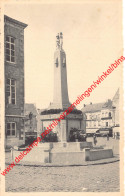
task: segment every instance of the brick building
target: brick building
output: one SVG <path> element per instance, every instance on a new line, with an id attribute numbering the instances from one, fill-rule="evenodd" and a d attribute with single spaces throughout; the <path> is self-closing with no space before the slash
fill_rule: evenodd
<path id="1" fill-rule="evenodd" d="M 4 20 L 4 35 L 5 61 L 4 59 L 5 65 L 5 72 L 4 70 L 5 78 L 5 145 L 8 146 L 20 145 L 24 143 L 24 30 L 27 26 L 27 25 L 23 23 L 11 18 L 5 15 Z"/>

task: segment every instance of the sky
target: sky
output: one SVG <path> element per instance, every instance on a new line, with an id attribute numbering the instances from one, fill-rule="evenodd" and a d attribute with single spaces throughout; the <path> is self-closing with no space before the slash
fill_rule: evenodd
<path id="1" fill-rule="evenodd" d="M 35 103 L 37 108 L 43 109 L 48 107 L 50 102 L 52 102 L 53 98 L 54 70 L 54 52 L 56 48 L 56 36 L 58 32 L 63 32 L 63 48 L 66 53 L 67 69 L 67 75 L 69 99 L 72 104 L 77 98 L 77 96 L 82 94 L 93 82 L 97 80 L 100 75 L 113 63 L 122 55 L 123 48 L 122 41 L 122 20 L 121 5 L 120 1 L 95 1 L 82 1 L 82 3 L 61 3 L 57 4 L 27 3 L 29 4 L 20 3 L 12 4 L 6 3 L 4 7 L 4 13 L 9 16 L 24 23 L 28 24 L 24 32 L 24 43 L 25 65 L 25 103 Z M 122 67 L 121 65 L 107 77 L 91 94 L 91 95 L 79 104 L 78 109 L 82 108 L 84 104 L 103 102 L 108 99 L 112 99 L 120 85 L 122 81 Z"/>

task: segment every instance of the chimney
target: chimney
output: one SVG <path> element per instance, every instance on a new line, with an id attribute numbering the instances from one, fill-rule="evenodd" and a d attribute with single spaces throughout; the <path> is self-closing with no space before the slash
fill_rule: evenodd
<path id="1" fill-rule="evenodd" d="M 107 101 L 110 106 L 112 103 L 111 99 L 107 99 L 109 100 Z"/>

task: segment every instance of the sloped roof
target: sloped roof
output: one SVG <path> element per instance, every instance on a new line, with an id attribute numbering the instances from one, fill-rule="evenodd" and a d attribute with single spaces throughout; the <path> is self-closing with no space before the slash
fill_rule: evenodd
<path id="1" fill-rule="evenodd" d="M 26 103 L 25 106 L 25 110 L 24 108 L 25 115 L 29 114 L 31 111 L 34 115 L 38 115 L 37 114 L 36 106 L 34 104 L 30 104 Z"/>
<path id="2" fill-rule="evenodd" d="M 109 100 L 107 102 L 106 101 L 102 107 L 102 109 L 109 108 L 110 110 L 113 106 L 112 107 L 112 102 L 113 101 Z"/>
<path id="3" fill-rule="evenodd" d="M 82 112 L 86 113 L 87 112 L 93 112 L 100 111 L 105 103 L 104 101 L 103 103 L 99 103 L 86 105 L 86 106 L 82 108 Z"/>
<path id="4" fill-rule="evenodd" d="M 26 28 L 28 25 L 24 23 L 14 19 L 6 15 L 4 15 L 4 20 L 5 22 L 8 21 L 15 24 L 23 27 L 24 28 Z"/>
<path id="5" fill-rule="evenodd" d="M 82 108 L 82 112 L 86 113 L 89 112 L 95 112 L 100 111 L 104 109 L 109 109 L 113 108 L 112 102 L 109 98 L 106 102 L 93 104 L 86 105 Z"/>
<path id="6" fill-rule="evenodd" d="M 113 101 L 115 101 L 117 98 L 118 100 L 120 95 L 119 92 L 119 87 L 115 94 L 112 100 Z"/>
<path id="7" fill-rule="evenodd" d="M 113 104 L 114 107 L 118 107 L 120 95 L 119 91 L 119 87 L 115 94 L 112 100 Z"/>

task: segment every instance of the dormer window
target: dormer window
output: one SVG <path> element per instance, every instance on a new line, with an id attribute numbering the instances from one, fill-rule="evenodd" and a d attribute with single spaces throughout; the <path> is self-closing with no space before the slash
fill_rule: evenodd
<path id="1" fill-rule="evenodd" d="M 14 38 L 10 36 L 6 36 L 6 61 L 13 63 L 15 62 L 15 39 Z"/>

